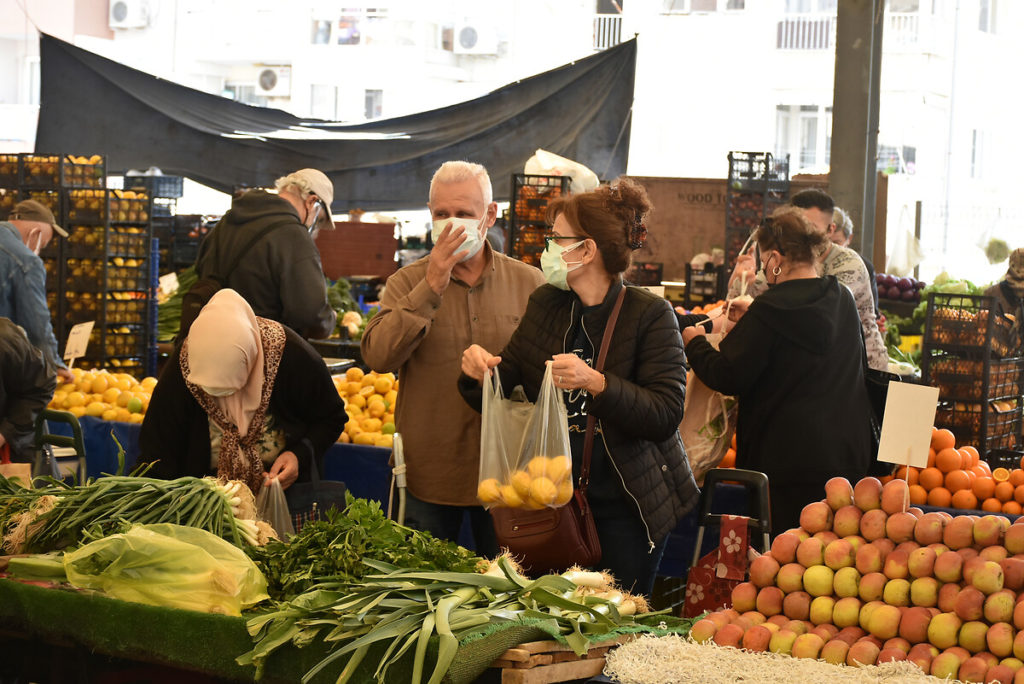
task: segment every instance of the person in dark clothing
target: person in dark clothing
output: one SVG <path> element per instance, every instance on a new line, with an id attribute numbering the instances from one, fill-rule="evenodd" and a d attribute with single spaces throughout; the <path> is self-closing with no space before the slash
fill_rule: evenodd
<path id="1" fill-rule="evenodd" d="M 797 526 L 804 505 L 824 498 L 824 483 L 833 476 L 844 476 L 854 482 L 866 475 L 871 461 L 870 406 L 865 384 L 866 359 L 855 302 L 848 289 L 831 276 L 818 277 L 814 264 L 825 245 L 826 236 L 812 226 L 797 208 L 783 208 L 764 221 L 755 233 L 769 289 L 753 301 L 716 351 L 707 341 L 701 328 L 690 327 L 683 331 L 687 357 L 694 372 L 709 388 L 738 398 L 737 443 L 737 467 L 764 472 L 770 478 L 772 529 L 777 533 Z M 844 406 L 842 420 L 827 419 L 820 411 L 828 406 Z"/>
<path id="2" fill-rule="evenodd" d="M 1017 248 L 1010 254 L 1007 273 L 1002 280 L 986 290 L 984 295 L 996 297 L 997 312 L 1014 316 L 1019 316 L 1021 304 L 1024 299 L 1024 248 Z M 1017 321 L 1018 325 L 1024 324 L 1024 321 Z"/>
<path id="3" fill-rule="evenodd" d="M 33 345 L 22 328 L 6 318 L 0 317 L 0 449 L 9 445 L 11 460 L 22 462 L 31 462 L 34 450 L 34 428 L 36 419 L 52 398 L 56 387 L 56 370 L 44 357 L 42 351 Z"/>
<path id="4" fill-rule="evenodd" d="M 196 269 L 199 279 L 219 275 L 224 285 L 235 290 L 244 297 L 258 316 L 280 322 L 307 338 L 327 338 L 335 328 L 336 314 L 327 301 L 327 290 L 319 253 L 313 241 L 317 230 L 334 228 L 329 206 L 333 198 L 333 187 L 326 175 L 316 169 L 303 169 L 276 180 L 276 194 L 258 190 L 248 191 L 233 200 L 231 208 L 203 241 L 197 258 Z M 225 273 L 235 256 L 251 244 L 233 273 Z M 272 226 L 268 232 L 260 237 L 261 232 Z"/>
<path id="5" fill-rule="evenodd" d="M 255 316 L 246 301 L 231 289 L 219 290 L 197 316 L 185 341 L 167 363 L 155 388 L 140 432 L 140 462 L 153 462 L 152 476 L 163 478 L 210 475 L 243 480 L 255 494 L 270 478 L 278 478 L 285 489 L 298 479 L 308 480 L 311 460 L 320 457 L 337 440 L 348 418 L 326 366 L 309 344 L 293 331 L 276 322 Z"/>
<path id="6" fill-rule="evenodd" d="M 591 475 L 587 491 L 602 548 L 601 567 L 609 569 L 624 587 L 649 594 L 670 530 L 696 504 L 699 494 L 678 431 L 686 385 L 682 348 L 676 316 L 669 303 L 643 289 L 623 285 L 622 274 L 629 265 L 631 251 L 640 247 L 647 232 L 642 220 L 651 207 L 641 185 L 624 178 L 592 191 L 554 200 L 549 211 L 555 222 L 541 261 L 547 282 L 531 295 L 523 319 L 499 357 L 475 344 L 464 351 L 459 391 L 479 411 L 482 379 L 496 366 L 504 388 L 522 385 L 531 402 L 536 400 L 547 362 L 551 362 L 555 385 L 563 391 L 567 407 L 574 474 L 578 477 L 588 412 L 598 419 L 591 460 Z M 593 368 L 610 312 L 624 286 L 625 295 L 602 373 Z"/>

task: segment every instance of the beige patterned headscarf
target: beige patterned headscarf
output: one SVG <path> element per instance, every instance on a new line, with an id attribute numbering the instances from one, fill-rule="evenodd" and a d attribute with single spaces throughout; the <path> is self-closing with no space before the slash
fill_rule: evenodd
<path id="1" fill-rule="evenodd" d="M 284 330 L 280 323 L 257 317 L 247 302 L 235 290 L 223 289 L 215 294 L 197 316 L 182 347 L 180 362 L 183 376 L 189 389 L 200 405 L 223 432 L 218 465 L 218 476 L 245 481 L 254 494 L 262 487 L 264 470 L 257 449 L 264 430 L 266 413 L 285 342 Z M 232 391 L 226 396 L 212 396 L 207 389 L 218 393 Z"/>

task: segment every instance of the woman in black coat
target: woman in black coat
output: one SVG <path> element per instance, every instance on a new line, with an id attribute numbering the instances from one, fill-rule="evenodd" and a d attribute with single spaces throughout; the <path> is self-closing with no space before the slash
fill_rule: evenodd
<path id="1" fill-rule="evenodd" d="M 223 289 L 215 294 L 197 316 L 182 347 L 167 362 L 153 393 L 140 435 L 140 462 L 153 462 L 152 476 L 170 479 L 186 475 L 212 475 L 245 481 L 255 494 L 269 478 L 278 478 L 285 489 L 298 479 L 309 479 L 310 463 L 334 444 L 348 418 L 323 359 L 297 333 L 277 322 L 255 316 L 247 302 L 233 290 Z"/>
<path id="2" fill-rule="evenodd" d="M 709 388 L 738 398 L 737 467 L 767 473 L 771 490 L 772 528 L 776 533 L 797 526 L 803 505 L 824 498 L 824 483 L 833 476 L 844 476 L 854 482 L 867 474 L 871 459 L 870 408 L 864 377 L 866 359 L 855 302 L 849 290 L 833 277 L 819 278 L 814 264 L 826 241 L 796 209 L 785 207 L 763 222 L 755 234 L 769 289 L 755 299 L 716 351 L 704 337 L 703 329 L 690 327 L 683 330 L 687 357 L 694 372 Z"/>
<path id="3" fill-rule="evenodd" d="M 600 567 L 609 569 L 624 587 L 649 594 L 670 531 L 695 504 L 699 494 L 678 433 L 684 395 L 683 352 L 675 314 L 668 303 L 643 289 L 623 286 L 621 275 L 629 264 L 631 251 L 641 245 L 646 232 L 641 219 L 651 209 L 644 189 L 632 180 L 620 179 L 612 185 L 554 201 L 550 210 L 556 220 L 541 262 L 548 284 L 537 289 L 530 299 L 522 321 L 499 357 L 474 344 L 464 352 L 460 388 L 471 404 L 480 407 L 481 381 L 495 365 L 505 389 L 521 385 L 532 402 L 536 400 L 548 360 L 557 387 L 563 390 L 568 412 L 574 474 L 578 477 L 588 412 L 598 418 L 587 497 L 592 507 L 603 554 Z M 593 368 L 613 305 L 625 287 L 625 294 L 602 373 Z"/>

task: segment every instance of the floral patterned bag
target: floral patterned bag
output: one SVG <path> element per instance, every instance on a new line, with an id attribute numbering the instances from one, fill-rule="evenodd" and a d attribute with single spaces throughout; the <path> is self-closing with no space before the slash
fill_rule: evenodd
<path id="1" fill-rule="evenodd" d="M 757 554 L 749 548 L 748 533 L 748 517 L 728 515 L 722 515 L 720 527 L 720 542 L 718 548 L 699 559 L 689 571 L 684 603 L 682 610 L 682 617 L 695 617 L 707 611 L 713 611 L 730 605 L 732 588 L 746 580 L 751 552 Z"/>

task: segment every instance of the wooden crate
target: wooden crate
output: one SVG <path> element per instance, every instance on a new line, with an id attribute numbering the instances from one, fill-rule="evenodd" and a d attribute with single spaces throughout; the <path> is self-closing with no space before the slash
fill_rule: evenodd
<path id="1" fill-rule="evenodd" d="M 501 669 L 501 684 L 546 684 L 571 681 L 595 676 L 601 673 L 605 664 L 605 655 L 610 649 L 633 639 L 635 635 L 625 635 L 615 639 L 593 644 L 584 656 L 577 656 L 572 649 L 553 640 L 538 641 L 521 644 L 508 650 L 492 663 L 491 667 Z"/>

